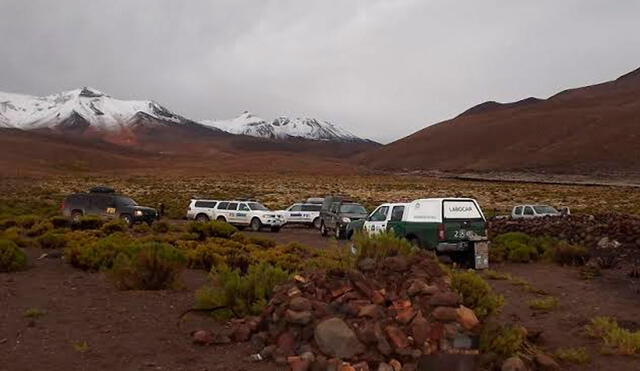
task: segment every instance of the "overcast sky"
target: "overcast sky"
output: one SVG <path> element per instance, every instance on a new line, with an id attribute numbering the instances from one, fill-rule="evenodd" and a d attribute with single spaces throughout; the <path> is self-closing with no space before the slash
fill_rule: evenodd
<path id="1" fill-rule="evenodd" d="M 122 0 L 117 1 L 79 0 L 0 0 L 0 91 L 44 95 L 88 85 L 120 99 L 152 99 L 181 114 L 194 119 L 222 119 L 234 117 L 247 110 L 268 120 L 280 115 L 307 116 L 333 121 L 357 134 L 384 142 L 400 138 L 429 125 L 449 118 L 472 106 L 487 100 L 512 101 L 529 96 L 546 97 L 563 89 L 609 80 L 640 67 L 640 1 L 626 0 L 451 1 L 408 0 L 366 1 L 334 0 L 230 0 L 226 1 Z"/>

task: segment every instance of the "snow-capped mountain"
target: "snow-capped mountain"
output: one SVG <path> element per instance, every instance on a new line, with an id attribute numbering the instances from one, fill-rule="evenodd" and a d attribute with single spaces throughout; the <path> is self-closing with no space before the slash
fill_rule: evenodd
<path id="1" fill-rule="evenodd" d="M 85 87 L 52 95 L 41 97 L 0 92 L 0 127 L 17 128 L 25 130 L 83 125 L 92 127 L 94 129 L 108 131 L 117 131 L 139 123 L 141 119 L 154 119 L 164 122 L 179 124 L 185 122 L 185 118 L 175 114 L 155 102 L 147 101 L 120 100 L 109 96 L 95 89 Z"/>
<path id="2" fill-rule="evenodd" d="M 270 122 L 254 115 L 246 111 L 242 115 L 230 120 L 204 120 L 199 122 L 208 127 L 216 128 L 232 134 L 237 134 L 272 139 L 279 139 L 300 138 L 323 141 L 338 141 L 342 142 L 361 141 L 367 141 L 332 123 L 327 121 L 322 121 L 312 118 L 297 118 L 293 119 L 283 116 L 277 118 Z"/>

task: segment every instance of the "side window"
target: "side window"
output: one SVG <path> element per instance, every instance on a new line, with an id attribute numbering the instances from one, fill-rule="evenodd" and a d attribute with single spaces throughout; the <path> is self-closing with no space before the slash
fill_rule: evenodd
<path id="1" fill-rule="evenodd" d="M 226 210 L 228 206 L 229 202 L 220 202 L 217 209 L 222 210 Z"/>
<path id="2" fill-rule="evenodd" d="M 522 211 L 523 207 L 521 206 L 517 206 L 515 209 L 515 215 L 522 215 Z"/>
<path id="3" fill-rule="evenodd" d="M 242 203 L 243 204 L 239 204 L 239 206 L 238 210 L 243 211 L 250 211 L 249 207 L 246 204 Z"/>
<path id="4" fill-rule="evenodd" d="M 237 210 L 238 204 L 239 203 L 229 203 L 227 209 L 228 210 Z"/>
<path id="5" fill-rule="evenodd" d="M 386 220 L 389 209 L 389 207 L 387 206 L 384 206 L 380 207 L 373 213 L 371 217 L 371 221 L 384 221 Z"/>
<path id="6" fill-rule="evenodd" d="M 404 211 L 405 207 L 403 206 L 394 206 L 392 210 L 390 221 L 401 221 Z"/>
<path id="7" fill-rule="evenodd" d="M 298 204 L 296 204 L 292 206 L 289 211 L 293 211 L 295 212 L 302 211 L 302 205 Z"/>
<path id="8" fill-rule="evenodd" d="M 533 210 L 530 206 L 526 206 L 524 210 L 524 215 L 534 215 L 534 211 Z"/>
<path id="9" fill-rule="evenodd" d="M 337 213 L 339 208 L 339 204 L 338 203 L 334 203 L 332 204 L 331 204 L 330 208 L 330 212 L 333 213 Z"/>
<path id="10" fill-rule="evenodd" d="M 112 197 L 104 195 L 92 195 L 91 199 L 91 203 L 94 209 L 96 209 L 105 211 L 109 207 L 115 207 L 115 201 Z"/>
<path id="11" fill-rule="evenodd" d="M 301 211 L 305 211 L 318 212 L 321 210 L 321 205 L 317 204 L 310 204 L 306 205 L 301 205 Z"/>
<path id="12" fill-rule="evenodd" d="M 204 208 L 213 208 L 216 206 L 217 202 L 207 201 L 196 201 L 195 203 L 195 207 Z"/>

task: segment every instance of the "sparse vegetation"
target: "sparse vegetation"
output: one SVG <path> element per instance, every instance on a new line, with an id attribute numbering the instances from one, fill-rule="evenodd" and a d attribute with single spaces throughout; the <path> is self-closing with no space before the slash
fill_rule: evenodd
<path id="1" fill-rule="evenodd" d="M 38 308 L 30 308 L 26 310 L 24 314 L 25 317 L 34 319 L 39 318 L 43 316 L 47 313 L 45 310 Z"/>
<path id="2" fill-rule="evenodd" d="M 554 357 L 560 361 L 580 365 L 585 365 L 591 363 L 591 356 L 588 351 L 585 347 L 576 347 L 574 348 L 560 348 L 555 351 Z"/>
<path id="3" fill-rule="evenodd" d="M 11 272 L 21 270 L 25 268 L 27 264 L 27 256 L 13 241 L 5 239 L 0 239 L 0 272 Z"/>
<path id="4" fill-rule="evenodd" d="M 123 232 L 127 231 L 128 227 L 126 223 L 123 221 L 119 219 L 115 219 L 110 221 L 109 221 L 103 225 L 102 224 L 101 231 L 105 234 L 107 235 L 112 234 L 118 232 Z"/>
<path id="5" fill-rule="evenodd" d="M 152 243 L 140 244 L 134 243 L 125 250 L 117 255 L 112 269 L 111 274 L 118 288 L 128 290 L 132 289 L 145 290 L 158 290 L 170 288 L 178 281 L 179 275 L 186 262 L 186 259 L 181 251 L 170 245 L 159 243 Z"/>
<path id="6" fill-rule="evenodd" d="M 100 229 L 104 223 L 102 219 L 95 216 L 83 216 L 76 222 L 71 224 L 71 228 L 75 230 L 91 230 Z"/>
<path id="7" fill-rule="evenodd" d="M 229 238 L 239 230 L 233 226 L 225 222 L 219 221 L 210 221 L 205 223 L 197 222 L 190 222 L 187 228 L 188 232 L 196 234 L 201 241 L 209 237 L 214 237 Z"/>
<path id="8" fill-rule="evenodd" d="M 558 307 L 560 301 L 555 297 L 549 296 L 544 298 L 534 299 L 529 301 L 529 307 L 534 310 L 545 311 L 549 311 L 554 309 Z"/>
<path id="9" fill-rule="evenodd" d="M 464 305 L 474 310 L 475 314 L 480 318 L 485 318 L 491 315 L 499 312 L 504 304 L 504 297 L 495 293 L 491 287 L 480 275 L 473 271 L 454 271 L 452 277 L 452 288 L 460 294 L 463 300 Z"/>
<path id="10" fill-rule="evenodd" d="M 356 261 L 360 261 L 365 258 L 371 258 L 375 260 L 380 260 L 386 257 L 401 255 L 410 255 L 416 252 L 409 241 L 404 238 L 396 236 L 395 233 L 389 231 L 385 231 L 372 236 L 361 233 L 356 234 L 353 238 L 353 244 L 356 250 L 357 250 Z"/>
<path id="11" fill-rule="evenodd" d="M 59 232 L 53 231 L 49 231 L 44 234 L 36 238 L 36 241 L 39 247 L 43 249 L 60 249 L 65 247 L 67 242 L 64 234 Z"/>
<path id="12" fill-rule="evenodd" d="M 640 331 L 632 331 L 622 328 L 615 319 L 608 317 L 597 317 L 592 319 L 590 324 L 586 326 L 586 330 L 589 335 L 595 338 L 600 338 L 603 342 L 603 352 L 627 355 L 635 355 L 640 354 Z"/>
<path id="13" fill-rule="evenodd" d="M 481 334 L 480 341 L 480 349 L 482 352 L 496 355 L 500 359 L 505 359 L 519 353 L 525 345 L 527 330 L 521 326 L 513 325 L 504 325 L 504 326 L 493 323 L 489 323 L 484 328 Z"/>

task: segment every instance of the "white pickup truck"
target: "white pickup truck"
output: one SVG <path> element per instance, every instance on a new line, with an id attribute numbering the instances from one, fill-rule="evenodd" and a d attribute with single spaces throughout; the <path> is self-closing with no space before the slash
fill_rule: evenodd
<path id="1" fill-rule="evenodd" d="M 284 217 L 287 224 L 307 225 L 319 229 L 320 227 L 320 211 L 322 206 L 323 198 L 310 198 L 303 202 L 295 203 L 286 209 L 279 211 Z"/>
<path id="2" fill-rule="evenodd" d="M 560 216 L 563 214 L 556 209 L 550 206 L 546 205 L 538 205 L 531 204 L 527 205 L 518 205 L 514 207 L 511 214 L 511 218 L 515 219 L 538 218 L 550 216 Z"/>
<path id="3" fill-rule="evenodd" d="M 254 231 L 258 231 L 264 227 L 270 228 L 274 232 L 279 232 L 280 228 L 286 223 L 284 216 L 281 213 L 270 210 L 260 203 L 253 201 L 231 200 L 191 200 L 187 215 L 188 218 L 203 222 L 210 220 L 216 220 L 223 221 L 241 228 L 249 227 Z"/>

